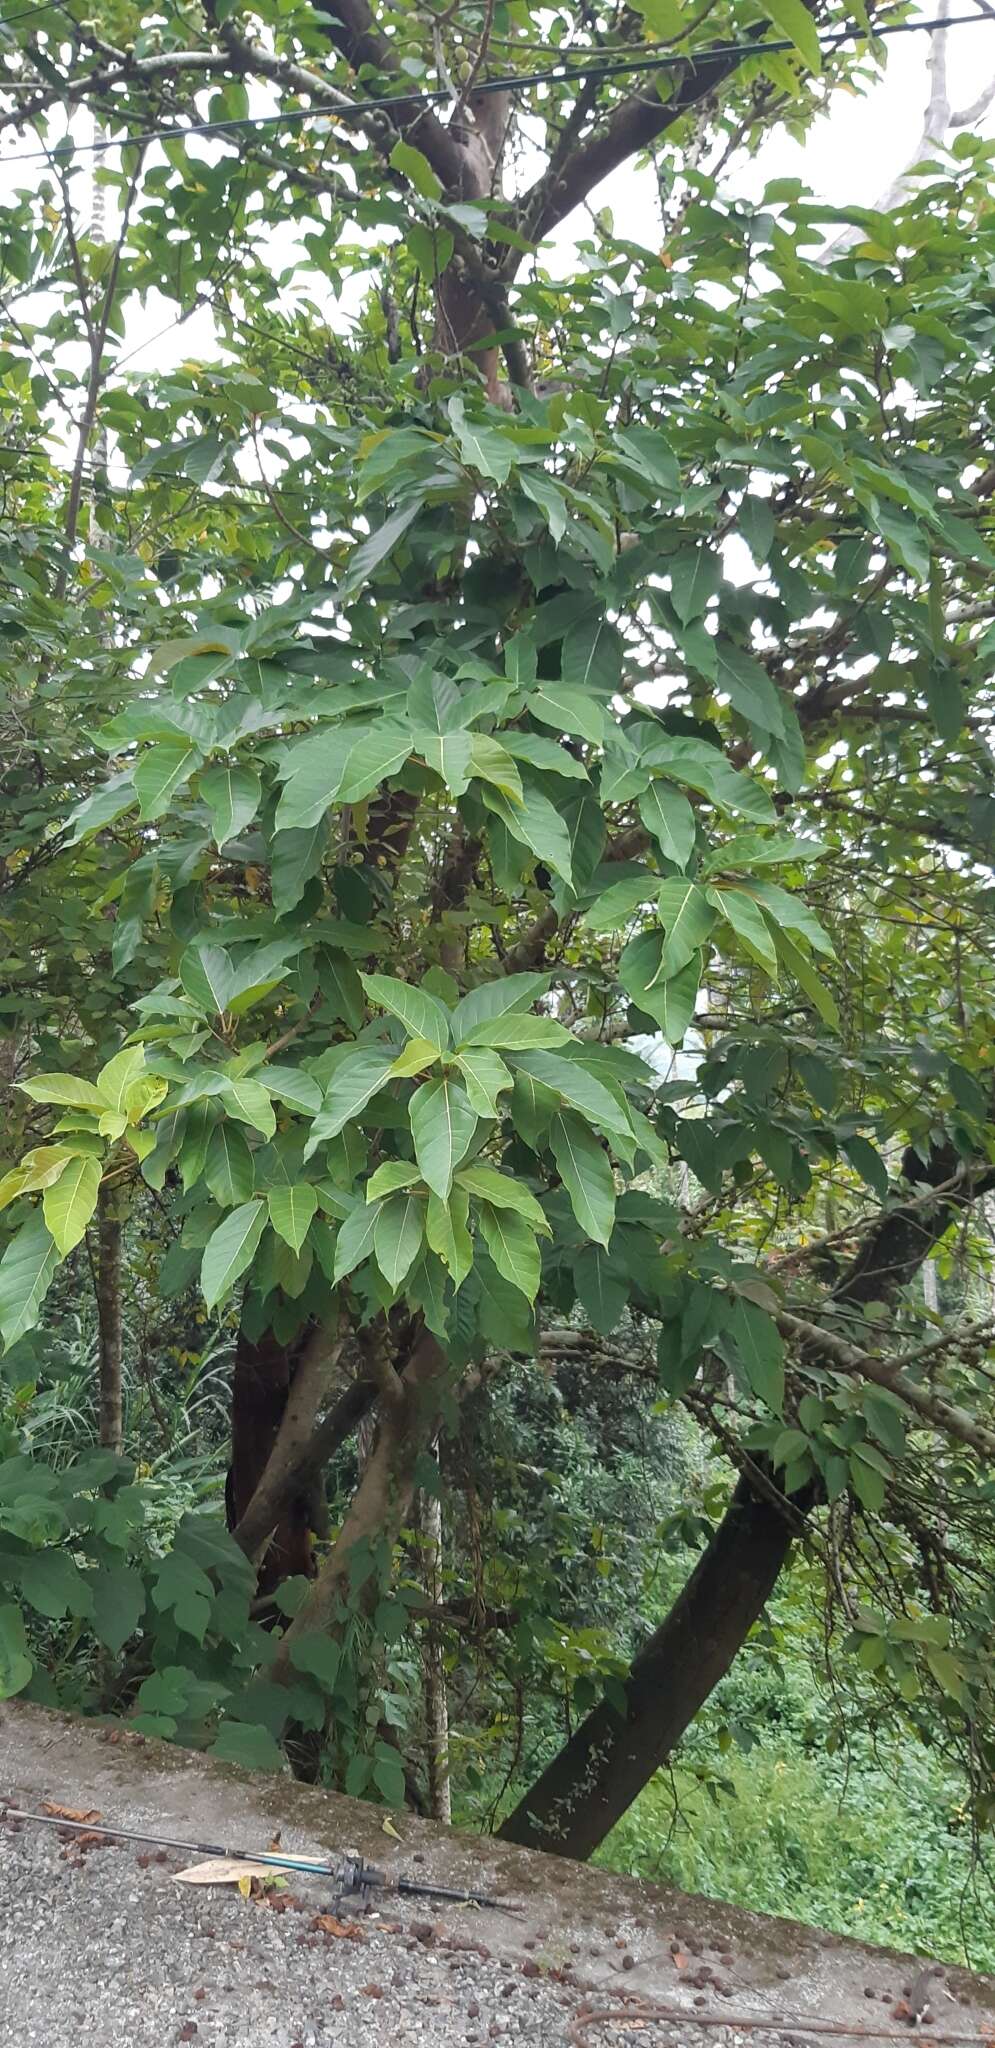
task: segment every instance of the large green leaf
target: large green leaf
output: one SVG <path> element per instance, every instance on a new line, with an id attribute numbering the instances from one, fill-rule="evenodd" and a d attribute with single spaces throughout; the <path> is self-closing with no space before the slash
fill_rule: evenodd
<path id="1" fill-rule="evenodd" d="M 784 1400 L 784 1347 L 778 1330 L 770 1315 L 751 1300 L 742 1298 L 734 1304 L 728 1323 L 728 1331 L 744 1370 L 750 1389 L 767 1408 L 778 1414 L 782 1413 Z"/>
<path id="2" fill-rule="evenodd" d="M 547 1235 L 551 1234 L 549 1224 L 539 1202 L 522 1183 L 482 1160 L 478 1160 L 461 1168 L 456 1177 L 458 1187 L 466 1193 L 499 1209 L 507 1208 L 519 1214 L 529 1223 L 532 1230 Z"/>
<path id="3" fill-rule="evenodd" d="M 549 974 L 526 973 L 495 976 L 467 994 L 456 1004 L 451 1020 L 453 1041 L 458 1046 L 462 1045 L 478 1025 L 488 1020 L 508 1014 L 527 1010 L 549 990 L 550 978 Z"/>
<path id="4" fill-rule="evenodd" d="M 103 1097 L 93 1084 L 68 1074 L 51 1073 L 39 1075 L 26 1082 L 18 1083 L 19 1089 L 34 1101 L 99 1112 L 108 1106 Z"/>
<path id="5" fill-rule="evenodd" d="M 43 1204 L 45 1223 L 60 1254 L 64 1257 L 81 1241 L 96 1207 L 102 1175 L 101 1161 L 93 1157 L 72 1158 L 55 1183 L 45 1190 Z"/>
<path id="6" fill-rule="evenodd" d="M 229 762 L 206 773 L 200 777 L 199 792 L 210 812 L 212 835 L 218 850 L 244 832 L 256 816 L 261 798 L 261 781 L 255 770 L 247 766 Z"/>
<path id="7" fill-rule="evenodd" d="M 639 799 L 639 811 L 643 824 L 657 843 L 664 857 L 683 870 L 686 866 L 695 843 L 695 821 L 691 805 L 682 793 L 664 781 L 655 779 Z"/>
<path id="8" fill-rule="evenodd" d="M 661 977 L 667 980 L 680 973 L 705 942 L 715 924 L 715 910 L 710 904 L 703 889 L 692 881 L 674 879 L 665 881 L 660 888 L 657 899 L 660 920 L 664 928 L 665 937 L 661 960 Z"/>
<path id="9" fill-rule="evenodd" d="M 236 991 L 237 977 L 230 955 L 224 948 L 198 939 L 187 947 L 180 960 L 180 980 L 187 994 L 208 1014 L 223 1015 Z"/>
<path id="10" fill-rule="evenodd" d="M 0 1606 L 0 1699 L 11 1698 L 24 1689 L 31 1679 L 33 1664 L 28 1649 L 24 1624 L 19 1608 L 10 1602 Z"/>
<path id="11" fill-rule="evenodd" d="M 497 1052 L 488 1048 L 471 1046 L 460 1052 L 453 1063 L 461 1074 L 471 1107 L 479 1117 L 494 1118 L 498 1115 L 499 1099 L 502 1092 L 511 1088 L 513 1079 L 511 1072 Z"/>
<path id="12" fill-rule="evenodd" d="M 516 1056 L 515 1064 L 555 1091 L 567 1105 L 578 1110 L 593 1123 L 612 1133 L 627 1137 L 631 1136 L 631 1124 L 627 1114 L 606 1086 L 577 1061 L 552 1052 L 525 1052 Z"/>
<path id="13" fill-rule="evenodd" d="M 478 1211 L 479 1225 L 491 1257 L 499 1273 L 532 1303 L 538 1291 L 541 1272 L 541 1263 L 537 1239 L 525 1219 L 513 1210 L 493 1207 L 484 1201 Z"/>
<path id="14" fill-rule="evenodd" d="M 213 1307 L 230 1293 L 237 1281 L 250 1265 L 258 1248 L 267 1219 L 266 1203 L 257 1198 L 237 1207 L 217 1226 L 205 1248 L 201 1270 L 201 1288 L 207 1307 Z"/>
<path id="15" fill-rule="evenodd" d="M 306 1160 L 316 1149 L 319 1144 L 338 1135 L 353 1118 L 357 1117 L 383 1085 L 394 1063 L 392 1048 L 381 1045 L 360 1045 L 351 1049 L 336 1069 L 327 1089 L 322 1109 L 313 1124 L 304 1155 Z"/>
<path id="16" fill-rule="evenodd" d="M 370 1003 L 397 1017 L 411 1037 L 425 1039 L 441 1050 L 449 1045 L 449 1017 L 443 1004 L 434 996 L 399 979 L 381 974 L 362 974 L 360 978 Z"/>
<path id="17" fill-rule="evenodd" d="M 462 1189 L 455 1186 L 446 1202 L 433 1193 L 429 1195 L 426 1211 L 425 1231 L 428 1245 L 442 1260 L 456 1289 L 460 1287 L 470 1271 L 473 1263 L 473 1249 L 468 1227 L 468 1194 Z"/>
<path id="18" fill-rule="evenodd" d="M 391 1289 L 397 1291 L 409 1271 L 423 1243 L 426 1209 L 425 1199 L 415 1194 L 402 1192 L 388 1197 L 378 1206 L 374 1231 L 374 1250 L 377 1263 Z"/>
<path id="19" fill-rule="evenodd" d="M 139 757 L 133 772 L 133 784 L 139 803 L 139 816 L 146 821 L 158 820 L 168 809 L 173 797 L 200 764 L 202 757 L 199 751 L 188 739 L 179 736 L 160 740 Z"/>
<path id="20" fill-rule="evenodd" d="M 268 1090 L 259 1082 L 247 1076 L 225 1076 L 222 1098 L 228 1114 L 259 1132 L 266 1138 L 272 1137 L 276 1127 L 276 1120 Z"/>
<path id="21" fill-rule="evenodd" d="M 409 1107 L 410 1123 L 416 1158 L 426 1185 L 444 1201 L 448 1198 L 455 1169 L 465 1157 L 477 1126 L 478 1118 L 463 1087 L 446 1076 L 425 1082 L 413 1094 Z"/>
<path id="22" fill-rule="evenodd" d="M 306 1182 L 290 1186 L 271 1189 L 267 1197 L 270 1221 L 275 1232 L 296 1253 L 300 1253 L 318 1206 L 318 1196 L 315 1188 Z"/>
<path id="23" fill-rule="evenodd" d="M 37 1323 L 42 1303 L 59 1261 L 58 1250 L 40 1210 L 35 1210 L 8 1245 L 0 1263 L 0 1328 L 5 1350 L 9 1348 Z"/>
<path id="24" fill-rule="evenodd" d="M 712 886 L 707 891 L 707 899 L 731 927 L 746 951 L 775 981 L 778 968 L 777 953 L 769 927 L 759 907 L 749 894 L 733 887 Z"/>
<path id="25" fill-rule="evenodd" d="M 275 827 L 278 834 L 291 830 L 309 830 L 318 825 L 338 793 L 354 741 L 348 727 L 335 727 L 309 736 L 296 744 L 288 753 L 286 779 L 276 814 Z"/>
<path id="26" fill-rule="evenodd" d="M 553 1119 L 550 1129 L 550 1144 L 560 1176 L 567 1190 L 575 1216 L 585 1234 L 601 1245 L 608 1246 L 614 1224 L 615 1210 L 615 1187 L 610 1163 L 602 1146 L 588 1125 L 570 1110 L 558 1113 Z"/>
<path id="27" fill-rule="evenodd" d="M 374 1235 L 380 1211 L 379 1203 L 367 1205 L 359 1204 L 345 1219 L 340 1226 L 336 1241 L 333 1278 L 335 1285 L 347 1277 L 373 1253 Z"/>

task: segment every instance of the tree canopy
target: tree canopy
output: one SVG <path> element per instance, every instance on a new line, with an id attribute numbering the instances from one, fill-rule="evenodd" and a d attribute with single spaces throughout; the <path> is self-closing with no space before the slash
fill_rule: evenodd
<path id="1" fill-rule="evenodd" d="M 835 1673 L 964 1762 L 984 1824 L 992 1803 L 992 1299 L 986 1196 L 995 1187 L 992 716 L 993 146 L 964 129 L 886 209 L 830 209 L 784 178 L 746 204 L 725 167 L 780 122 L 800 135 L 840 79 L 859 89 L 884 46 L 818 5 L 558 7 L 191 6 L 150 13 L 102 0 L 96 19 L 26 8 L 0 39 L 0 120 L 8 163 L 0 290 L 1 1087 L 5 1111 L 0 1321 L 10 1388 L 30 1386 L 73 1293 L 94 1287 L 100 1447 L 46 1459 L 12 1429 L 0 1475 L 0 1693 L 60 1698 L 67 1646 L 90 1645 L 81 1700 L 240 1761 L 328 1771 L 351 1790 L 403 1797 L 405 1747 L 382 1703 L 411 1645 L 483 1612 L 500 1560 L 441 1608 L 412 1583 L 414 1506 L 465 1467 L 495 1388 L 526 1358 L 603 1388 L 634 1372 L 691 1421 L 718 1483 L 673 1529 L 699 1561 L 628 1665 L 568 1662 L 568 1737 L 533 1783 L 512 1757 L 503 1824 L 519 1839 L 589 1854 L 672 1750 L 762 1614 L 794 1547 L 819 1566 L 832 1619 Z M 152 1392 L 180 1335 L 214 1317 L 233 1345 L 227 1506 L 202 1500 L 161 1540 L 152 1476 L 122 1453 L 122 1297 L 140 1291 Z M 191 323 L 190 359 L 131 365 L 151 329 Z M 598 205 L 600 181 L 626 164 L 650 224 Z M 358 1429 L 361 1450 L 329 1531 L 327 1481 Z M 495 1598 L 491 1624 L 524 1657 L 521 1612 Z"/>

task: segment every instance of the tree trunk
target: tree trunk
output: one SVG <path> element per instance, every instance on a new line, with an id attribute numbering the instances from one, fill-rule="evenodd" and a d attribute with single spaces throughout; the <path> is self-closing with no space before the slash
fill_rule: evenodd
<path id="1" fill-rule="evenodd" d="M 123 1428 L 121 1255 L 123 1229 L 127 1208 L 127 1198 L 124 1190 L 102 1185 L 98 1196 L 95 1290 L 98 1327 L 99 1366 L 99 1438 L 101 1446 L 120 1456 L 123 1444 Z"/>
<path id="2" fill-rule="evenodd" d="M 431 1818 L 449 1825 L 452 1818 L 451 1801 L 448 1706 L 442 1634 L 437 1621 L 430 1619 L 425 1628 L 423 1668 L 426 1730 L 426 1757 Z M 443 1598 L 443 1527 L 441 1499 L 437 1489 L 422 1491 L 421 1502 L 425 1596 L 434 1607 L 440 1605 Z"/>
<path id="3" fill-rule="evenodd" d="M 227 1523 L 232 1530 L 242 1523 L 270 1461 L 281 1432 L 294 1379 L 304 1350 L 281 1345 L 270 1331 L 253 1341 L 241 1327 L 237 1337 L 232 1393 L 232 1429 L 231 1460 L 226 1487 Z M 313 1574 L 308 1491 L 303 1487 L 282 1494 L 270 1517 L 262 1516 L 258 1540 L 269 1538 L 259 1569 L 259 1592 L 272 1592 L 287 1576 Z"/>
<path id="4" fill-rule="evenodd" d="M 267 1682 L 294 1684 L 293 1648 L 296 1641 L 315 1632 L 336 1633 L 348 1612 L 352 1584 L 350 1567 L 353 1554 L 363 1545 L 383 1567 L 413 1504 L 417 1456 L 435 1436 L 439 1423 L 439 1407 L 448 1369 L 445 1357 L 435 1339 L 423 1334 L 415 1348 L 402 1381 L 389 1365 L 381 1381 L 377 1436 L 335 1544 L 322 1565 L 309 1594 L 284 1635 L 277 1656 L 265 1672 Z M 365 1606 L 378 1598 L 383 1572 L 376 1569 L 365 1577 L 359 1598 Z"/>
<path id="5" fill-rule="evenodd" d="M 726 1513 L 670 1613 L 636 1657 L 625 1682 L 626 1711 L 620 1715 L 605 1700 L 591 1712 L 498 1831 L 505 1839 L 584 1859 L 589 1856 L 618 1821 L 684 1733 L 720 1678 L 725 1675 L 771 1594 L 790 1550 L 793 1531 L 818 1498 L 814 1488 L 796 1501 L 793 1526 L 774 1502 L 756 1494 L 745 1476 L 739 1479 Z M 902 1177 L 918 1191 L 910 1203 L 884 1212 L 826 1302 L 827 1309 L 891 1298 L 909 1284 L 962 1207 L 986 1192 L 992 1168 L 983 1171 L 961 1189 L 950 1189 L 931 1204 L 922 1200 L 924 1187 L 946 1188 L 964 1164 L 950 1145 L 934 1146 L 925 1167 L 912 1147 L 902 1156 Z"/>
<path id="6" fill-rule="evenodd" d="M 745 1478 L 739 1481 L 725 1515 L 666 1620 L 639 1652 L 625 1681 L 626 1711 L 623 1717 L 605 1699 L 592 1711 L 499 1830 L 500 1835 L 519 1844 L 584 1859 L 594 1851 L 674 1748 L 717 1683 L 726 1674 L 774 1588 L 792 1543 L 793 1523 L 772 1501 L 756 1497 Z"/>

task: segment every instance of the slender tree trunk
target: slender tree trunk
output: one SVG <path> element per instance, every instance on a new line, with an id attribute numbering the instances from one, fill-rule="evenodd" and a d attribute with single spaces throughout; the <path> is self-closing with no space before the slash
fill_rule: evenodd
<path id="1" fill-rule="evenodd" d="M 446 1824 L 452 1820 L 451 1800 L 448 1705 L 442 1632 L 437 1621 L 430 1619 L 425 1628 L 423 1669 L 426 1729 L 426 1757 L 431 1817 Z M 426 1598 L 434 1606 L 440 1605 L 443 1598 L 443 1528 L 442 1505 L 437 1483 L 436 1489 L 424 1489 L 421 1496 L 421 1518 Z M 436 1474 L 440 1470 L 436 1451 Z"/>
<path id="2" fill-rule="evenodd" d="M 738 1482 L 726 1513 L 670 1613 L 636 1657 L 625 1682 L 625 1712 L 619 1713 L 605 1700 L 590 1713 L 498 1832 L 521 1844 L 581 1858 L 591 1855 L 677 1744 L 718 1681 L 725 1675 L 771 1594 L 790 1551 L 793 1529 L 783 1510 L 754 1491 L 745 1475 Z M 901 1175 L 917 1192 L 909 1204 L 885 1211 L 825 1304 L 829 1308 L 891 1298 L 911 1282 L 958 1212 L 988 1191 L 990 1167 L 961 1189 L 948 1187 L 963 1165 L 952 1145 L 934 1146 L 926 1167 L 911 1147 L 902 1156 Z M 814 1487 L 793 1502 L 796 1529 L 818 1497 Z M 929 1186 L 946 1189 L 932 1204 L 921 1200 Z"/>
<path id="3" fill-rule="evenodd" d="M 521 1844 L 584 1859 L 594 1851 L 671 1752 L 718 1681 L 724 1677 L 771 1594 L 792 1545 L 793 1524 L 773 1502 L 755 1496 L 745 1479 L 740 1479 L 726 1513 L 669 1615 L 637 1655 L 625 1682 L 626 1710 L 623 1717 L 605 1699 L 590 1713 L 501 1828 L 500 1836 Z"/>
<path id="4" fill-rule="evenodd" d="M 128 1201 L 123 1189 L 101 1186 L 98 1200 L 97 1223 L 96 1297 L 99 1355 L 99 1438 L 102 1446 L 120 1455 L 123 1444 L 123 1390 L 122 1373 L 123 1351 L 122 1306 L 122 1236 Z"/>
<path id="5" fill-rule="evenodd" d="M 923 1266 L 923 1294 L 924 1304 L 927 1310 L 935 1314 L 939 1310 L 938 1281 L 936 1262 L 932 1259 L 927 1259 Z"/>

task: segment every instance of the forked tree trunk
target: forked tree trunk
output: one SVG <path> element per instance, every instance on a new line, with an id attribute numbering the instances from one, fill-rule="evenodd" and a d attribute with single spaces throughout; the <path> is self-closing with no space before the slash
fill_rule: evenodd
<path id="1" fill-rule="evenodd" d="M 232 1426 L 231 1461 L 225 1490 L 228 1525 L 232 1529 L 241 1522 L 268 1465 L 285 1417 L 301 1348 L 281 1345 L 270 1330 L 254 1341 L 240 1328 L 237 1336 L 232 1392 Z M 288 1576 L 313 1574 L 308 1492 L 301 1487 L 281 1499 L 262 1535 L 269 1536 L 259 1569 L 259 1592 L 271 1592 Z"/>

